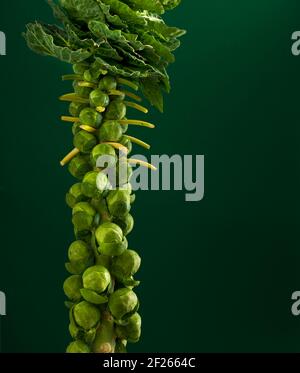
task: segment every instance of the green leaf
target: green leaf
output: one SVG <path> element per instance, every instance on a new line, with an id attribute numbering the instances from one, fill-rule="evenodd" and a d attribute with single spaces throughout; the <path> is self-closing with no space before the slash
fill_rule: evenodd
<path id="1" fill-rule="evenodd" d="M 125 28 L 127 27 L 126 23 L 122 21 L 120 17 L 117 15 L 112 15 L 110 12 L 110 6 L 102 3 L 102 1 L 98 0 L 97 1 L 99 6 L 104 14 L 107 21 L 112 25 L 118 27 Z"/>
<path id="2" fill-rule="evenodd" d="M 73 50 L 68 47 L 55 44 L 54 40 L 53 35 L 47 33 L 41 24 L 36 23 L 27 25 L 27 30 L 24 36 L 26 40 L 29 47 L 30 48 L 37 53 L 44 55 L 55 57 L 62 61 L 74 64 L 81 62 L 91 56 L 91 52 L 86 50 L 82 49 Z"/>
<path id="3" fill-rule="evenodd" d="M 118 15 L 122 20 L 128 24 L 146 26 L 146 21 L 126 4 L 118 0 L 100 0 L 105 4 L 110 6 L 110 8 L 113 13 Z"/>
<path id="4" fill-rule="evenodd" d="M 164 12 L 164 6 L 162 5 L 160 0 L 122 0 L 132 8 L 136 10 L 142 10 L 140 11 L 146 10 L 155 13 L 159 14 L 163 14 Z"/>
<path id="5" fill-rule="evenodd" d="M 160 0 L 161 3 L 165 10 L 169 10 L 174 8 L 178 6 L 181 2 L 181 0 Z"/>
<path id="6" fill-rule="evenodd" d="M 163 112 L 163 96 L 161 91 L 161 87 L 158 79 L 156 78 L 146 78 L 148 79 L 143 78 L 140 82 L 141 86 L 141 89 L 144 95 L 149 101 L 152 105 L 156 107 L 159 111 Z"/>
<path id="7" fill-rule="evenodd" d="M 99 19 L 104 20 L 104 14 L 99 6 L 96 1 L 92 0 L 59 0 L 62 7 L 67 11 L 71 18 L 73 18 L 79 21 L 84 21 L 88 22 L 92 19 Z"/>

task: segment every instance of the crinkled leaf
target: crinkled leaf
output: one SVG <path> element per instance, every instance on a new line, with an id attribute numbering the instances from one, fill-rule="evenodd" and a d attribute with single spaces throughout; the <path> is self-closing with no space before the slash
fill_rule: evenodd
<path id="1" fill-rule="evenodd" d="M 92 19 L 99 19 L 104 20 L 104 15 L 101 9 L 95 0 L 59 0 L 60 3 L 63 8 L 68 12 L 71 17 L 79 21 L 84 21 L 88 22 Z"/>
<path id="2" fill-rule="evenodd" d="M 144 26 L 146 26 L 146 22 L 137 12 L 133 10 L 126 4 L 118 0 L 100 0 L 107 5 L 109 5 L 112 12 L 117 15 L 128 24 L 134 24 Z"/>
<path id="3" fill-rule="evenodd" d="M 36 23 L 27 25 L 27 30 L 24 36 L 26 40 L 29 47 L 34 51 L 40 54 L 55 57 L 62 61 L 67 62 L 73 64 L 78 63 L 90 57 L 91 52 L 83 49 L 73 50 L 66 46 L 57 45 L 55 44 L 53 36 L 47 33 L 43 28 L 41 24 Z"/>
<path id="4" fill-rule="evenodd" d="M 167 46 L 165 46 L 154 37 L 151 35 L 147 33 L 145 33 L 141 35 L 141 38 L 144 44 L 148 44 L 152 46 L 156 52 L 158 54 L 164 58 L 168 63 L 174 62 L 175 59 L 173 54 L 172 54 Z"/>
<path id="5" fill-rule="evenodd" d="M 160 0 L 122 0 L 132 8 L 136 10 L 146 10 L 155 13 L 159 14 L 163 14 L 164 12 L 164 7 L 161 2 Z"/>
<path id="6" fill-rule="evenodd" d="M 116 27 L 126 28 L 127 26 L 125 22 L 123 22 L 119 16 L 115 14 L 116 15 L 112 15 L 110 12 L 110 6 L 103 3 L 102 1 L 98 0 L 97 1 L 99 6 L 104 14 L 107 21 L 112 25 Z"/>
<path id="7" fill-rule="evenodd" d="M 161 87 L 158 79 L 156 78 L 142 78 L 140 81 L 141 89 L 144 95 L 149 101 L 152 105 L 156 107 L 162 112 L 163 112 L 163 96 L 161 91 Z"/>
<path id="8" fill-rule="evenodd" d="M 152 72 L 146 70 L 144 71 L 141 69 L 130 67 L 124 66 L 119 64 L 115 64 L 112 62 L 108 62 L 103 59 L 99 57 L 95 57 L 95 59 L 98 63 L 99 65 L 99 69 L 108 70 L 111 74 L 115 75 L 119 75 L 127 78 L 138 79 L 144 77 L 146 77 L 151 76 Z"/>

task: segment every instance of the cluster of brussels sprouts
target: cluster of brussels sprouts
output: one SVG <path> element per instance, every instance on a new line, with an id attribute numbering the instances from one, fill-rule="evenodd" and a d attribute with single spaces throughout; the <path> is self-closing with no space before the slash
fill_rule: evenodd
<path id="1" fill-rule="evenodd" d="M 71 275 L 65 280 L 63 288 L 68 300 L 66 304 L 69 309 L 70 317 L 69 331 L 74 341 L 69 344 L 66 352 L 125 352 L 127 342 L 138 342 L 141 332 L 141 318 L 138 312 L 139 302 L 133 288 L 139 284 L 133 277 L 139 269 L 141 260 L 137 252 L 129 249 L 126 237 L 133 228 L 134 222 L 130 210 L 135 198 L 130 185 L 131 168 L 124 154 L 131 153 L 132 139 L 138 140 L 125 135 L 130 121 L 140 125 L 139 121 L 125 119 L 127 105 L 143 111 L 143 107 L 130 101 L 125 101 L 125 96 L 138 100 L 138 96 L 121 88 L 125 84 L 132 88 L 136 88 L 134 83 L 108 75 L 105 71 L 98 70 L 84 64 L 75 64 L 74 74 L 64 78 L 73 80 L 74 92 L 60 97 L 66 101 L 70 101 L 69 111 L 71 116 L 61 118 L 73 123 L 74 149 L 64 160 L 62 164 L 68 163 L 69 171 L 79 181 L 71 187 L 66 196 L 66 202 L 72 210 L 72 219 L 76 240 L 69 246 L 66 268 Z M 126 176 L 117 177 L 115 185 L 111 183 L 104 169 L 98 166 L 97 161 L 102 156 L 106 156 L 107 163 L 105 169 L 110 168 L 119 169 L 120 162 L 126 162 Z"/>

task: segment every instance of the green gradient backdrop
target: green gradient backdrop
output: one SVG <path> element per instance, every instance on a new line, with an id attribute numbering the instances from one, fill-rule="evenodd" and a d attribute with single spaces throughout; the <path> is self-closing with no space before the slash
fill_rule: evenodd
<path id="1" fill-rule="evenodd" d="M 170 70 L 173 86 L 172 92 L 166 99 L 164 116 L 152 110 L 151 119 L 159 125 L 155 131 L 133 130 L 152 144 L 152 154 L 206 154 L 205 199 L 198 203 L 186 203 L 182 192 L 139 192 L 134 211 L 136 226 L 130 237 L 131 246 L 141 252 L 143 265 L 138 277 L 143 281 L 139 289 L 143 319 L 143 338 L 139 344 L 131 346 L 130 351 L 167 352 L 300 351 L 300 318 L 293 317 L 290 312 L 292 291 L 300 290 L 299 206 L 299 164 L 300 158 L 299 135 L 299 112 L 300 58 L 293 57 L 290 52 L 292 32 L 300 29 L 300 4 L 298 0 L 226 0 L 184 0 L 183 5 L 166 16 L 169 22 L 188 29 L 183 45 L 177 54 L 177 62 Z M 20 35 L 26 22 L 38 18 L 49 22 L 53 18 L 47 5 L 42 0 L 4 0 L 0 6 L 0 29 L 7 34 L 7 57 L 0 57 L 1 97 L 1 180 L 0 184 L 1 210 L 0 289 L 7 293 L 8 316 L 2 320 L 2 352 L 63 352 L 68 339 L 67 318 L 61 285 L 66 275 L 64 268 L 67 247 L 72 239 L 70 212 L 64 202 L 64 195 L 72 181 L 66 170 L 60 168 L 58 161 L 71 147 L 70 126 L 59 123 L 58 116 L 66 111 L 66 105 L 57 101 L 57 97 L 68 90 L 67 83 L 60 82 L 60 75 L 69 71 L 68 66 L 51 59 L 39 57 L 27 49 Z"/>

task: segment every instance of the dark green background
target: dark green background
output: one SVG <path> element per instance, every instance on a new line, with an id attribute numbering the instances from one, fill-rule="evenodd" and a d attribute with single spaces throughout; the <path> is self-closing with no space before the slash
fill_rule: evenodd
<path id="1" fill-rule="evenodd" d="M 131 246 L 142 254 L 143 266 L 138 276 L 142 283 L 138 290 L 143 318 L 143 336 L 140 343 L 131 346 L 130 351 L 171 352 L 300 351 L 300 319 L 291 315 L 291 293 L 300 289 L 299 208 L 299 164 L 300 158 L 299 135 L 300 59 L 291 55 L 291 33 L 300 29 L 300 5 L 298 0 L 205 0 L 184 0 L 182 6 L 166 15 L 169 22 L 189 30 L 177 55 L 177 62 L 169 69 L 174 88 L 166 99 L 164 116 L 152 110 L 149 118 L 158 124 L 156 130 L 136 129 L 132 132 L 151 142 L 153 154 L 205 154 L 205 199 L 197 203 L 185 203 L 183 192 L 139 192 L 134 211 L 136 226 L 130 237 Z M 59 122 L 58 116 L 66 112 L 66 105 L 58 102 L 57 96 L 68 91 L 68 83 L 60 82 L 60 75 L 69 71 L 69 67 L 57 61 L 35 55 L 27 49 L 20 35 L 26 22 L 36 19 L 52 21 L 51 13 L 44 1 L 4 1 L 0 4 L 0 29 L 7 34 L 7 57 L 0 57 L 1 109 L 1 213 L 0 290 L 7 292 L 8 316 L 2 319 L 2 352 L 63 352 L 68 341 L 67 318 L 61 286 L 66 274 L 64 267 L 67 248 L 72 239 L 70 212 L 64 201 L 64 195 L 73 180 L 59 165 L 59 160 L 72 146 L 70 126 Z"/>

